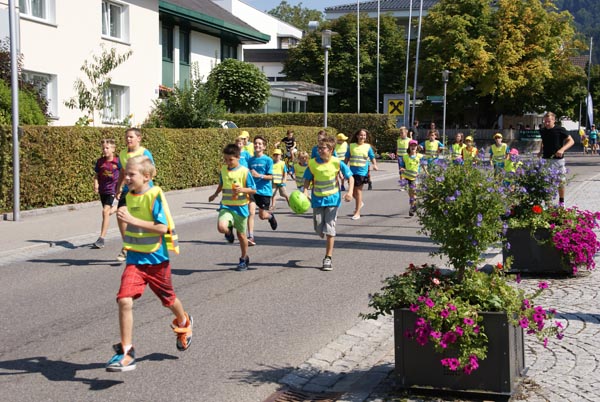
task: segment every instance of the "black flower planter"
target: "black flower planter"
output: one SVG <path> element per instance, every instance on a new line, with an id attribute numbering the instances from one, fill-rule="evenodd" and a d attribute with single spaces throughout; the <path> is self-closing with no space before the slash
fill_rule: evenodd
<path id="1" fill-rule="evenodd" d="M 404 335 L 407 330 L 413 330 L 417 318 L 416 314 L 407 309 L 395 309 L 394 314 L 395 361 L 395 371 L 398 378 L 400 387 L 418 392 L 424 392 L 437 394 L 444 393 L 452 393 L 481 394 L 507 398 L 515 392 L 517 378 L 522 375 L 524 368 L 524 344 L 522 328 L 513 326 L 509 323 L 505 313 L 499 312 L 482 312 L 484 329 L 489 341 L 487 358 L 479 361 L 479 368 L 469 375 L 459 371 L 452 371 L 441 365 L 440 360 L 446 356 L 435 352 L 433 345 L 429 343 L 423 346 L 419 345 L 414 339 L 408 339 Z"/>
<path id="2" fill-rule="evenodd" d="M 509 273 L 541 274 L 566 275 L 572 275 L 574 270 L 565 262 L 561 253 L 549 242 L 540 244 L 540 241 L 544 242 L 549 240 L 551 235 L 549 229 L 538 229 L 533 233 L 528 229 L 514 229 L 508 228 L 506 235 L 506 242 L 510 243 L 510 248 L 503 247 L 503 260 L 506 263 L 508 257 L 512 257 L 512 262 Z"/>

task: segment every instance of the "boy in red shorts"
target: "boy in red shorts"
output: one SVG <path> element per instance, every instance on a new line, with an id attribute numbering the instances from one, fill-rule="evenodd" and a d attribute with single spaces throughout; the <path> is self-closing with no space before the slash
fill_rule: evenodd
<path id="1" fill-rule="evenodd" d="M 117 296 L 121 342 L 113 346 L 115 354 L 106 365 L 106 370 L 119 372 L 133 370 L 136 366 L 133 344 L 133 300 L 142 296 L 147 284 L 159 298 L 164 306 L 170 309 L 176 317 L 171 325 L 177 337 L 176 345 L 178 350 L 185 351 L 191 344 L 193 321 L 192 317 L 186 313 L 180 301 L 176 296 L 172 284 L 168 249 L 178 253 L 178 247 L 172 218 L 162 190 L 157 186 L 150 187 L 149 183 L 155 175 L 156 171 L 152 161 L 146 156 L 136 156 L 128 159 L 125 171 L 125 180 L 129 188 L 126 207 L 119 209 L 117 213 L 120 220 L 126 223 L 126 229 L 124 235 L 124 247 L 127 251 L 126 266 L 122 275 L 120 288 Z"/>

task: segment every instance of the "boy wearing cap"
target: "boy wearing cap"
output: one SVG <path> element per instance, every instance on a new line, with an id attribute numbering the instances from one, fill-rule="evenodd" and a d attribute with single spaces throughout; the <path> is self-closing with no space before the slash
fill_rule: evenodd
<path id="1" fill-rule="evenodd" d="M 238 138 L 240 138 L 244 141 L 243 150 L 245 150 L 251 157 L 254 156 L 254 146 L 252 142 L 249 142 L 249 136 L 250 138 L 248 131 L 243 130 L 240 134 Z"/>
<path id="2" fill-rule="evenodd" d="M 462 158 L 465 163 L 469 164 L 473 164 L 477 163 L 475 158 L 477 155 L 478 149 L 474 146 L 473 141 L 473 137 L 468 135 L 465 139 L 465 146 L 462 150 Z"/>
<path id="3" fill-rule="evenodd" d="M 402 182 L 407 181 L 409 192 L 409 216 L 414 216 L 416 209 L 416 193 L 418 182 L 418 177 L 420 170 L 421 160 L 423 155 L 417 152 L 418 146 L 418 142 L 415 140 L 410 140 L 407 154 L 403 155 L 399 160 L 401 179 Z"/>
<path id="4" fill-rule="evenodd" d="M 500 173 L 504 168 L 505 162 L 508 157 L 510 150 L 507 144 L 502 142 L 503 137 L 501 133 L 496 133 L 493 138 L 495 142 L 491 146 L 489 151 L 490 157 L 490 164 L 494 169 L 495 173 Z"/>
<path id="5" fill-rule="evenodd" d="M 275 206 L 277 194 L 279 191 L 279 195 L 283 197 L 289 205 L 289 198 L 285 188 L 286 184 L 285 181 L 287 173 L 287 167 L 286 163 L 282 159 L 282 151 L 279 149 L 275 149 L 272 156 L 273 162 L 273 173 L 272 188 L 273 192 L 272 203 L 270 209 L 271 211 L 275 210 Z"/>

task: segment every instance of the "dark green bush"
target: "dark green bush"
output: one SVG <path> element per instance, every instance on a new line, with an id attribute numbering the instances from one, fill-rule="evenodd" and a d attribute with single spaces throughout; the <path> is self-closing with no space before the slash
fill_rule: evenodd
<path id="1" fill-rule="evenodd" d="M 47 119 L 44 113 L 41 109 L 36 98 L 36 94 L 29 90 L 19 90 L 19 124 L 26 125 L 43 125 L 47 124 Z M 12 98 L 10 85 L 0 79 L 0 124 L 10 125 L 12 117 Z"/>

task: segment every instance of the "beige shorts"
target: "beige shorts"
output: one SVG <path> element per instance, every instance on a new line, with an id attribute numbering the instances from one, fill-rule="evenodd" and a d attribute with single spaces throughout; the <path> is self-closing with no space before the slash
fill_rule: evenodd
<path id="1" fill-rule="evenodd" d="M 318 207 L 313 209 L 313 216 L 314 230 L 319 236 L 324 235 L 335 237 L 336 235 L 336 223 L 337 217 L 338 207 Z"/>

